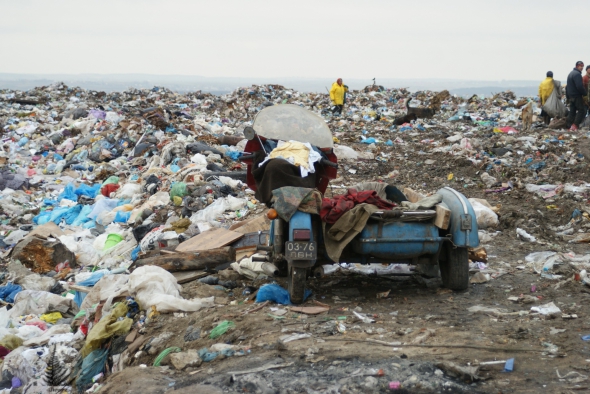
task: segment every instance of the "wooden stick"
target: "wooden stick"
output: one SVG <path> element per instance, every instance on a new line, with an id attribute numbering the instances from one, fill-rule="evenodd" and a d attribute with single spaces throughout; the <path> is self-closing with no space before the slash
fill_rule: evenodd
<path id="1" fill-rule="evenodd" d="M 288 367 L 294 364 L 294 362 L 289 362 L 289 363 L 269 365 L 248 370 L 240 371 L 236 371 L 226 372 L 226 374 L 236 375 L 240 375 L 265 371 L 271 369 L 275 369 Z"/>
<path id="2" fill-rule="evenodd" d="M 547 350 L 532 349 L 518 348 L 509 348 L 485 346 L 472 345 L 450 344 L 429 345 L 421 344 L 398 344 L 397 342 L 391 343 L 375 340 L 370 339 L 362 340 L 357 339 L 333 338 L 322 338 L 323 340 L 328 341 L 362 342 L 367 343 L 372 343 L 386 346 L 401 347 L 410 347 L 433 348 L 465 348 L 481 350 L 494 351 L 517 352 L 543 352 Z"/>
<path id="3" fill-rule="evenodd" d="M 240 314 L 242 316 L 246 315 L 246 314 L 254 312 L 260 310 L 267 305 L 269 301 L 265 301 L 264 303 L 257 307 L 253 309 L 249 310 L 246 311 Z"/>

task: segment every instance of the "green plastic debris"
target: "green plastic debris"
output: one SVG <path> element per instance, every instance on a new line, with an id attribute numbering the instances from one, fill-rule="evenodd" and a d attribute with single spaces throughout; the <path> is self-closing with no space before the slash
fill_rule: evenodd
<path id="1" fill-rule="evenodd" d="M 174 197 L 179 197 L 181 198 L 187 195 L 187 190 L 186 183 L 182 182 L 178 182 L 174 184 L 173 184 L 170 191 L 170 198 L 174 200 Z"/>
<path id="2" fill-rule="evenodd" d="M 153 366 L 160 366 L 161 361 L 169 354 L 172 353 L 181 352 L 181 349 L 178 347 L 170 347 L 161 352 L 155 360 L 153 364 Z"/>
<path id="3" fill-rule="evenodd" d="M 115 176 L 111 176 L 103 182 L 102 186 L 109 184 L 118 184 L 119 182 L 119 177 Z"/>
<path id="4" fill-rule="evenodd" d="M 215 328 L 211 330 L 209 337 L 211 339 L 215 339 L 221 336 L 227 332 L 230 328 L 234 328 L 235 326 L 234 322 L 228 321 L 221 321 Z"/>

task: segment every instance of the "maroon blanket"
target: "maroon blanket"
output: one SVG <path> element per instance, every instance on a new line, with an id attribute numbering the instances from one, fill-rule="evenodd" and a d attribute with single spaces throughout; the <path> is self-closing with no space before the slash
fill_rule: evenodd
<path id="1" fill-rule="evenodd" d="M 331 224 L 335 223 L 343 214 L 358 204 L 365 203 L 374 205 L 383 210 L 389 210 L 397 206 L 395 203 L 391 203 L 379 197 L 378 196 L 376 191 L 370 190 L 357 192 L 357 190 L 350 188 L 345 195 L 336 196 L 332 199 L 324 198 L 322 202 L 322 207 L 320 213 L 322 221 Z"/>

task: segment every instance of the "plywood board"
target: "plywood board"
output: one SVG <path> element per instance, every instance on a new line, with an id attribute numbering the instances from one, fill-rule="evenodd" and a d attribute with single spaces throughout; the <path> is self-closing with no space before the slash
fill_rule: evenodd
<path id="1" fill-rule="evenodd" d="M 270 221 L 264 214 L 255 218 L 236 223 L 228 229 L 234 231 L 244 234 L 268 230 L 270 229 Z"/>
<path id="2" fill-rule="evenodd" d="M 218 248 L 229 245 L 244 236 L 244 234 L 220 228 L 216 228 L 200 234 L 178 245 L 176 249 L 177 252 L 191 252 Z"/>
<path id="3" fill-rule="evenodd" d="M 190 271 L 186 272 L 175 272 L 171 274 L 176 278 L 177 282 L 177 283 L 182 284 L 187 283 L 206 276 L 210 274 L 209 273 L 201 271 Z"/>

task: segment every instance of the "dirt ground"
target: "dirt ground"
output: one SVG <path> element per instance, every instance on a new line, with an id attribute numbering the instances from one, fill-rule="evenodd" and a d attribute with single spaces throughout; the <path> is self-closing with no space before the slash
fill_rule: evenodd
<path id="1" fill-rule="evenodd" d="M 217 343 L 240 345 L 249 349 L 244 356 L 223 357 L 183 371 L 175 371 L 166 358 L 163 367 L 150 367 L 155 356 L 144 353 L 132 362 L 133 367 L 110 377 L 101 393 L 157 393 L 169 391 L 252 393 L 327 393 L 394 392 L 389 387 L 390 382 L 401 382 L 399 393 L 568 393 L 590 391 L 590 347 L 581 337 L 590 334 L 590 322 L 587 312 L 590 289 L 575 281 L 563 283 L 542 278 L 523 264 L 525 256 L 532 252 L 548 250 L 584 254 L 588 252 L 587 244 L 568 244 L 548 228 L 568 224 L 573 210 L 585 204 L 588 197 L 565 196 L 544 200 L 525 190 L 523 185 L 537 177 L 548 182 L 575 183 L 587 177 L 585 161 L 571 167 L 553 166 L 535 175 L 520 167 L 511 168 L 495 166 L 487 171 L 503 182 L 513 182 L 513 190 L 487 194 L 479 176 L 483 169 L 466 160 L 441 153 L 424 154 L 398 145 L 387 152 L 394 158 L 386 163 L 370 162 L 341 163 L 341 175 L 327 193 L 340 193 L 339 185 L 351 185 L 359 181 L 383 179 L 392 171 L 399 170 L 398 176 L 384 180 L 399 186 L 433 192 L 444 186 L 452 186 L 469 197 L 486 198 L 492 206 L 501 205 L 498 235 L 486 245 L 489 269 L 496 272 L 488 283 L 472 284 L 465 292 L 452 292 L 442 287 L 439 279 L 429 279 L 418 275 L 403 277 L 378 277 L 338 274 L 321 279 L 311 278 L 308 283 L 313 294 L 303 306 L 317 306 L 316 301 L 329 306 L 329 311 L 316 315 L 296 313 L 283 306 L 270 304 L 261 308 L 251 301 L 252 295 L 243 294 L 244 286 L 257 287 L 262 284 L 239 280 L 240 287 L 229 291 L 193 282 L 184 285 L 184 297 L 215 295 L 223 305 L 182 316 L 160 315 L 146 325 L 147 336 L 171 333 L 164 347 L 177 346 L 184 350 L 205 348 Z M 530 312 L 531 306 L 554 302 L 564 314 L 549 319 Z M 235 327 L 215 341 L 206 336 L 222 320 L 234 321 Z M 540 238 L 538 243 L 523 242 L 516 236 L 515 227 L 523 227 Z M 511 359 L 515 360 L 513 372 L 503 372 L 504 364 L 480 365 L 485 362 Z M 520 303 L 508 299 L 525 295 L 535 297 L 534 303 Z M 545 154 L 561 155 L 567 147 L 549 146 Z M 197 328 L 201 330 L 200 339 L 186 341 L 186 335 Z M 292 334 L 308 334 L 302 339 L 286 342 L 280 338 Z M 452 363 L 462 368 L 474 367 L 471 374 L 453 372 Z M 495 307 L 497 311 L 469 312 L 472 306 Z M 492 148 L 503 136 L 491 135 L 486 141 Z M 230 373 L 270 366 L 274 368 L 252 373 Z M 375 322 L 362 322 L 353 312 L 365 314 Z M 440 140 L 442 131 L 429 132 Z M 277 278 L 278 283 L 286 287 L 285 278 Z M 564 133 L 543 130 L 550 136 Z M 424 165 L 425 159 L 435 160 L 434 164 Z M 574 273 L 566 270 L 563 274 L 568 278 Z M 429 135 L 422 134 L 414 138 L 425 139 Z"/>

